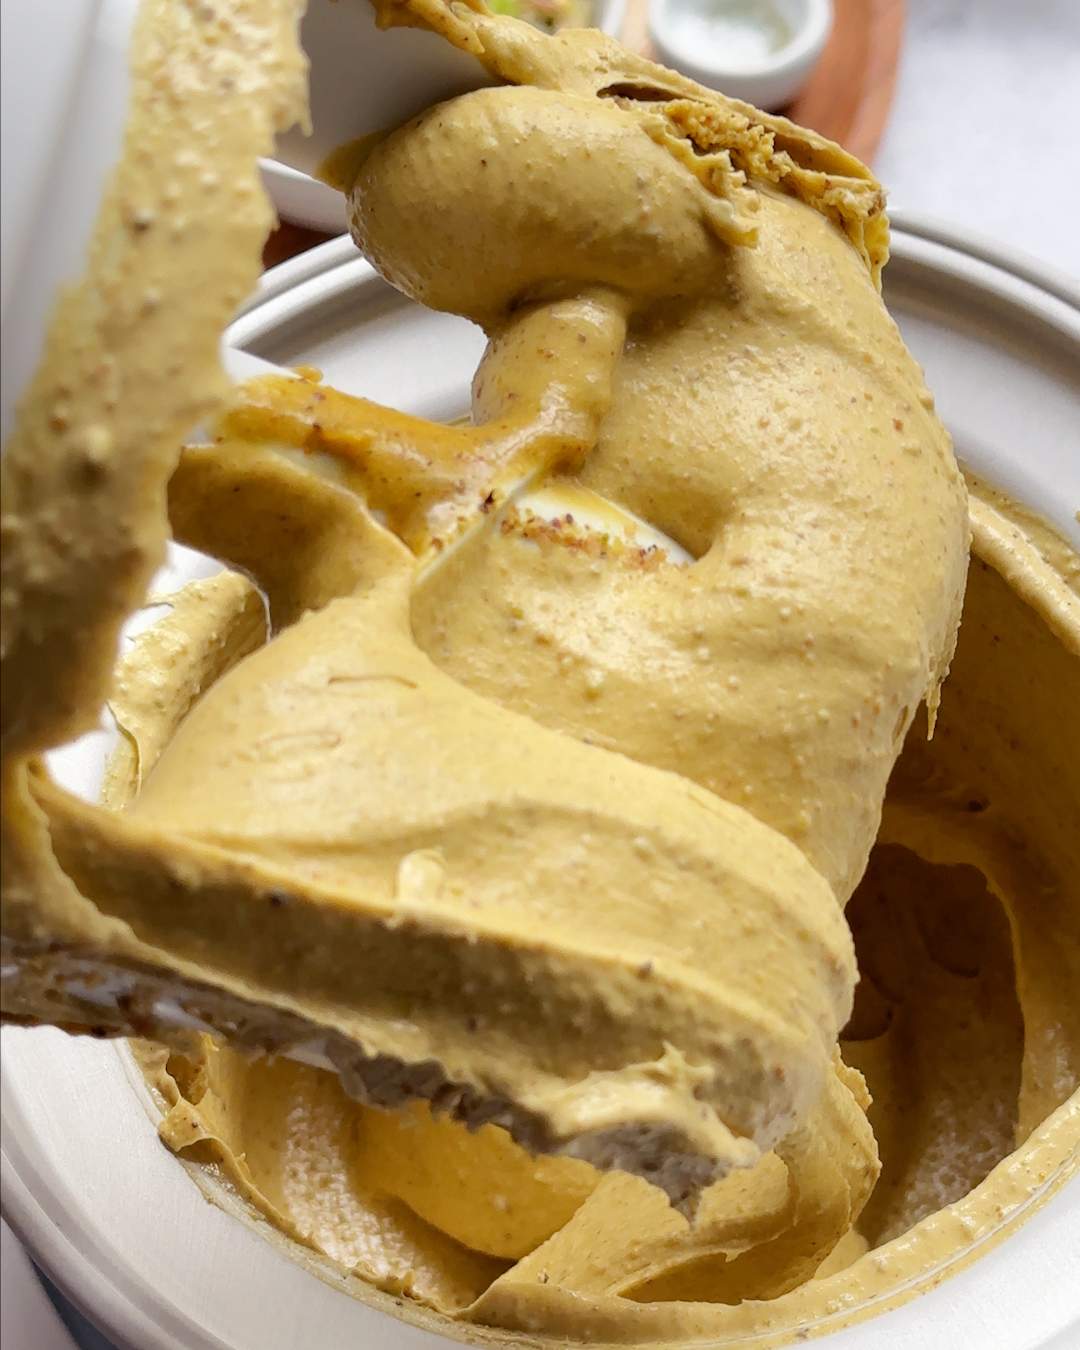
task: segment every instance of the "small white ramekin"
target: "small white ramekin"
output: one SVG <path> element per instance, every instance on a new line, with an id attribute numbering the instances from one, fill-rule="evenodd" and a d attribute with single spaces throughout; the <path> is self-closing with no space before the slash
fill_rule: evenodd
<path id="1" fill-rule="evenodd" d="M 820 57 L 833 25 L 833 0 L 770 0 L 791 29 L 791 37 L 781 48 L 754 65 L 733 62 L 725 52 L 719 31 L 715 44 L 688 43 L 673 21 L 674 9 L 707 4 L 709 0 L 649 0 L 649 32 L 662 61 L 700 83 L 769 111 L 784 106 L 802 89 Z"/>

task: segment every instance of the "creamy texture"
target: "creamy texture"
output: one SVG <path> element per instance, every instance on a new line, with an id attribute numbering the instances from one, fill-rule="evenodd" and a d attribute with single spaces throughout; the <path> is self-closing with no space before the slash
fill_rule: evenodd
<path id="1" fill-rule="evenodd" d="M 849 909 L 864 974 L 844 1053 L 864 1070 L 875 1099 L 870 1116 L 882 1150 L 884 1172 L 857 1226 L 834 1258 L 839 1271 L 784 1294 L 793 1271 L 768 1253 L 791 1219 L 790 1183 L 777 1157 L 708 1191 L 693 1229 L 630 1177 L 602 1179 L 585 1164 L 531 1159 L 491 1126 L 474 1135 L 415 1106 L 391 1115 L 352 1103 L 329 1075 L 294 1065 L 255 1065 L 206 1043 L 193 1057 L 158 1061 L 157 1078 L 173 1105 L 162 1128 L 167 1142 L 185 1153 L 221 1160 L 232 1180 L 284 1229 L 387 1289 L 481 1320 L 625 1340 L 795 1329 L 814 1316 L 841 1316 L 851 1300 L 887 1295 L 1002 1223 L 1035 1182 L 1075 1151 L 1076 1098 L 1045 1126 L 1039 1123 L 1074 1090 L 1080 1070 L 1080 1025 L 1067 989 L 1080 975 L 1080 913 L 1068 820 L 1043 799 L 1034 814 L 1026 806 L 1046 778 L 1061 782 L 1065 802 L 1075 786 L 1080 652 L 1074 599 L 1021 534 L 1010 545 L 1029 549 L 1024 589 L 1039 594 L 1033 606 L 1007 582 L 1008 558 L 999 541 L 1016 527 L 976 501 L 976 552 L 960 645 L 932 743 L 915 727 L 891 784 L 881 838 Z M 762 1253 L 751 1275 L 771 1302 L 724 1306 L 745 1291 L 747 1247 Z M 1040 941 L 1046 903 L 1053 903 L 1054 945 L 1019 957 Z M 1024 860 L 1004 876 L 995 860 L 1004 839 Z M 1025 695 L 1032 681 L 1044 692 L 1035 709 Z M 1034 1128 L 1037 1133 L 1015 1157 L 1002 1161 Z M 1024 727 L 1024 756 L 1008 748 Z M 1053 630 L 1054 615 L 1068 627 L 1065 643 Z"/>
<path id="2" fill-rule="evenodd" d="M 1060 572 L 991 493 L 979 492 L 972 504 L 975 549 L 958 649 L 930 742 L 923 719 L 912 728 L 886 797 L 883 825 L 867 871 L 848 906 L 862 977 L 842 1045 L 844 1058 L 865 1072 L 883 1172 L 860 1215 L 852 1210 L 834 1158 L 804 1171 L 816 1198 L 818 1231 L 838 1245 L 813 1277 L 820 1250 L 806 1236 L 806 1190 L 798 1191 L 784 1149 L 708 1189 L 691 1226 L 634 1177 L 602 1175 L 581 1161 L 531 1158 L 494 1126 L 473 1134 L 417 1104 L 389 1114 L 352 1102 L 330 1074 L 283 1062 L 251 1062 L 206 1040 L 186 1056 L 148 1050 L 146 1063 L 167 1107 L 162 1137 L 185 1158 L 220 1165 L 230 1182 L 285 1232 L 387 1291 L 473 1323 L 615 1343 L 760 1335 L 765 1345 L 787 1341 L 801 1329 L 835 1327 L 930 1285 L 1018 1219 L 1043 1181 L 1075 1173 L 1080 1112 L 1080 1011 L 1071 992 L 1080 978 L 1080 897 L 1071 803 L 1080 791 L 1080 606 Z M 1044 529 L 1036 538 L 1056 562 L 1076 561 L 1061 540 Z M 152 668 L 135 653 L 129 668 L 146 676 Z M 791 1241 L 802 1201 L 802 1240 Z"/>
<path id="3" fill-rule="evenodd" d="M 290 0 L 182 8 L 146 0 L 133 27 L 129 117 L 122 154 L 98 211 L 83 279 L 58 298 L 37 372 L 24 392 L 3 459 L 2 663 L 4 1015 L 25 1020 L 128 1021 L 96 999 L 69 1002 L 62 988 L 69 978 L 81 990 L 118 971 L 151 989 L 163 960 L 154 943 L 80 893 L 59 862 L 32 787 L 40 753 L 96 726 L 111 680 L 120 625 L 141 600 L 166 544 L 165 487 L 183 434 L 218 405 L 225 388 L 217 354 L 222 328 L 258 275 L 260 246 L 273 218 L 258 181 L 255 157 L 270 150 L 274 132 L 303 114 L 304 65 L 295 40 L 299 6 Z"/>
<path id="4" fill-rule="evenodd" d="M 833 1070 L 836 1039 L 850 1008 L 855 966 L 841 907 L 866 862 L 888 773 L 920 698 L 935 699 L 953 644 L 965 572 L 966 502 L 945 432 L 873 285 L 886 249 L 880 190 L 862 167 L 827 142 L 678 80 L 593 34 L 548 40 L 526 25 L 439 7 L 418 11 L 507 82 L 435 109 L 355 157 L 354 228 L 376 263 L 415 297 L 486 323 L 491 341 L 474 386 L 474 428 L 443 428 L 336 396 L 308 379 L 256 383 L 217 424 L 217 444 L 185 453 L 168 489 L 175 536 L 247 569 L 267 596 L 274 640 L 228 670 L 226 633 L 218 679 L 199 699 L 175 699 L 157 763 L 122 816 L 80 803 L 31 769 L 52 852 L 92 918 L 153 948 L 110 1018 L 56 945 L 21 950 L 9 1010 L 30 1017 L 67 981 L 70 1019 L 145 1030 L 173 983 L 186 1016 L 235 1040 L 334 1064 L 352 1093 L 386 1107 L 419 1096 L 474 1123 L 497 1122 L 527 1146 L 641 1174 L 690 1212 L 705 1185 L 790 1143 L 795 1172 L 856 1136 L 858 1160 L 840 1188 L 857 1211 L 877 1166 L 851 1075 Z M 674 542 L 672 550 L 587 540 L 523 520 L 512 499 L 522 488 L 568 484 L 617 519 L 628 514 Z M 316 477 L 273 444 L 325 450 L 338 472 Z"/>
<path id="5" fill-rule="evenodd" d="M 103 210 L 87 280 L 65 303 L 5 459 L 5 992 L 7 1016 L 169 1038 L 176 1050 L 156 1068 L 171 1146 L 217 1162 L 277 1224 L 379 1285 L 469 1322 L 588 1339 L 686 1338 L 751 1328 L 781 1335 L 858 1293 L 883 1293 L 978 1236 L 990 1210 L 930 1218 L 901 1255 L 844 1262 L 965 1190 L 1076 1086 L 1074 842 L 1066 809 L 1031 788 L 1075 774 L 1076 602 L 1021 526 L 985 503 L 972 510 L 981 554 L 1003 592 L 975 572 L 973 642 L 1005 622 L 1048 669 L 1044 705 L 1023 723 L 1034 750 L 1014 787 L 1012 713 L 980 655 L 929 751 L 909 736 L 873 862 L 850 909 L 868 971 L 845 1053 L 869 1075 L 877 1103 L 835 1047 L 852 1007 L 855 955 L 843 914 L 878 833 L 886 783 L 922 699 L 933 721 L 954 642 L 967 568 L 968 502 L 945 431 L 875 288 L 888 245 L 880 189 L 862 166 L 822 139 L 690 84 L 589 33 L 544 39 L 527 26 L 420 0 L 383 18 L 431 24 L 502 81 L 344 153 L 356 236 L 383 272 L 413 297 L 483 323 L 490 343 L 473 388 L 473 426 L 445 428 L 336 394 L 311 375 L 253 382 L 213 422 L 214 443 L 174 453 L 181 426 L 207 406 L 213 335 L 244 285 L 265 215 L 217 205 L 206 237 L 183 226 L 221 173 L 245 201 L 268 133 L 296 109 L 292 8 L 204 7 L 196 20 L 150 5 L 135 46 L 135 102 L 126 158 Z M 98 807 L 61 792 L 33 756 L 94 722 L 120 621 L 135 603 L 162 542 L 165 479 L 173 535 L 244 569 L 188 590 L 120 665 L 111 701 L 124 740 Z M 993 1185 L 995 1223 L 1062 1160 L 1076 1133 L 1059 1114 Z M 337 1070 L 254 1060 L 177 1030 L 179 1024 Z M 969 832 L 947 828 L 955 792 L 992 803 Z M 205 164 L 187 148 L 236 99 Z M 960 941 L 915 890 L 951 907 L 972 933 Z M 536 501 L 586 503 L 589 523 Z M 827 1258 L 841 1294 L 812 1276 Z M 212 258 L 206 289 L 189 279 Z"/>

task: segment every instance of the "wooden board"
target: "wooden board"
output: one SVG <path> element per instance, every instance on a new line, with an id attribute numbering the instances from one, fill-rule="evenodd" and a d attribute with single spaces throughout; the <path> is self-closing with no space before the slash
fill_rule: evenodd
<path id="1" fill-rule="evenodd" d="M 331 235 L 287 222 L 281 222 L 268 238 L 263 251 L 263 262 L 264 270 L 272 267 L 332 237 Z"/>
<path id="2" fill-rule="evenodd" d="M 836 141 L 865 161 L 871 163 L 887 120 L 893 97 L 905 18 L 905 0 L 834 0 L 835 20 L 831 36 L 807 87 L 790 106 L 782 110 L 786 116 Z M 649 0 L 628 0 L 627 19 L 621 38 L 628 47 L 656 59 L 649 36 L 647 14 Z"/>

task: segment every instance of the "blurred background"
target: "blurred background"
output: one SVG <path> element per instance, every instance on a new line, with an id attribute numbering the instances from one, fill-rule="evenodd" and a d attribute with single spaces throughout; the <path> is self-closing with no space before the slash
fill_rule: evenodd
<path id="1" fill-rule="evenodd" d="M 872 166 L 888 189 L 892 208 L 937 217 L 1031 254 L 1075 276 L 1080 272 L 1080 157 L 1076 129 L 1076 101 L 1080 86 L 1080 4 L 1075 0 L 908 0 L 895 95 Z"/>

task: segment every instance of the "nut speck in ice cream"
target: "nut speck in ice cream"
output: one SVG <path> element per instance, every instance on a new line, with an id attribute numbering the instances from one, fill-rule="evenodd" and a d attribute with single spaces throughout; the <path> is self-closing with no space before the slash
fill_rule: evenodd
<path id="1" fill-rule="evenodd" d="M 1080 798 L 1080 635 L 1074 554 L 986 484 L 965 484 L 923 381 L 879 295 L 888 236 L 881 189 L 865 167 L 822 138 L 695 85 L 586 30 L 549 35 L 471 6 L 422 1 L 382 7 L 381 20 L 426 25 L 477 58 L 493 82 L 335 155 L 326 172 L 348 193 L 353 236 L 379 270 L 413 300 L 474 319 L 488 335 L 467 425 L 441 426 L 334 391 L 312 371 L 259 378 L 220 399 L 213 368 L 219 329 L 252 281 L 269 216 L 255 184 L 255 159 L 300 108 L 295 4 L 221 3 L 192 13 L 152 0 L 139 13 L 126 153 L 102 207 L 85 280 L 64 299 L 4 459 L 4 1015 L 146 1039 L 138 1052 L 163 1107 L 162 1138 L 191 1164 L 211 1163 L 284 1233 L 355 1272 L 360 1296 L 401 1295 L 420 1320 L 580 1341 L 680 1341 L 751 1333 L 765 1345 L 890 1304 L 1008 1221 L 1049 1177 L 1075 1167 L 1080 1040 L 1076 801 Z M 230 569 L 183 589 L 116 663 L 118 626 L 141 602 L 168 532 Z M 76 799 L 50 779 L 41 754 L 95 724 L 106 699 L 121 735 L 98 805 Z M 201 416 L 211 434 L 180 447 Z"/>

